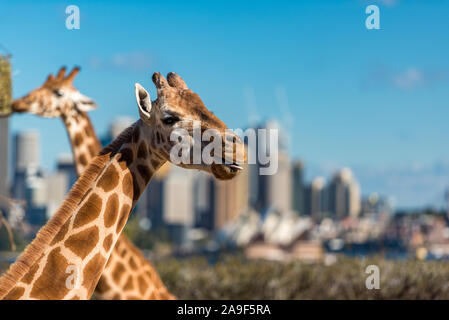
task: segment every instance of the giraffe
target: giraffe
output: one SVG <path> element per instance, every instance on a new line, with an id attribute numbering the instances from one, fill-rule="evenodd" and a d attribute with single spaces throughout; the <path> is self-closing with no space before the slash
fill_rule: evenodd
<path id="1" fill-rule="evenodd" d="M 79 71 L 79 67 L 75 67 L 68 76 L 65 76 L 66 68 L 62 66 L 56 77 L 50 75 L 42 86 L 32 91 L 27 95 L 12 102 L 12 112 L 19 113 L 27 112 L 40 116 L 50 118 L 60 117 L 64 123 L 70 142 L 78 176 L 83 173 L 92 159 L 100 152 L 101 146 L 87 112 L 96 108 L 96 104 L 89 98 L 81 94 L 73 85 L 74 78 Z M 125 299 L 130 296 L 128 287 L 124 284 L 116 284 L 113 280 L 113 271 L 118 263 L 123 266 L 122 277 L 126 279 L 130 278 L 137 288 L 141 279 L 148 284 L 148 288 L 142 293 L 136 289 L 131 296 L 135 299 L 174 299 L 173 295 L 168 291 L 151 263 L 145 259 L 139 249 L 133 245 L 125 235 L 121 234 L 113 250 L 95 291 L 94 298 L 103 300 L 118 299 Z"/>
<path id="2" fill-rule="evenodd" d="M 184 81 L 176 73 L 169 73 L 166 80 L 160 73 L 155 73 L 152 78 L 157 90 L 157 99 L 151 102 L 149 93 L 139 83 L 134 86 L 140 117 L 132 126 L 122 132 L 118 138 L 101 150 L 75 184 L 64 202 L 55 214 L 39 232 L 37 236 L 0 279 L 0 298 L 11 299 L 90 299 L 112 251 L 132 209 L 155 172 L 168 161 L 187 169 L 198 169 L 210 173 L 218 180 L 228 180 L 234 178 L 242 168 L 239 164 L 247 159 L 241 156 L 244 146 L 242 140 L 236 135 L 230 135 L 225 124 L 206 108 L 199 96 L 189 89 Z M 200 156 L 200 162 L 190 163 L 173 161 L 172 148 L 179 144 L 170 138 L 173 131 L 183 129 L 187 134 L 190 142 L 188 152 L 190 159 L 195 156 L 195 144 L 202 151 L 208 150 L 202 138 L 194 135 L 193 125 L 200 122 L 202 132 L 212 128 L 220 134 L 212 140 L 223 146 L 221 153 L 213 154 L 213 162 L 207 162 Z M 128 282 L 128 279 L 121 278 L 122 270 L 117 264 L 112 273 L 115 283 Z M 146 282 L 140 282 L 138 290 L 143 291 L 149 286 Z"/>

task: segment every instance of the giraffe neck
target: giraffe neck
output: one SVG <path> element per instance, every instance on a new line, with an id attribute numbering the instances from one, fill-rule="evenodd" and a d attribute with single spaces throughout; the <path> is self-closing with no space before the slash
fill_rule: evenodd
<path id="1" fill-rule="evenodd" d="M 89 117 L 86 112 L 78 111 L 74 111 L 70 114 L 61 116 L 67 131 L 71 145 L 72 151 L 77 172 L 79 176 L 84 172 L 90 162 L 98 153 L 101 149 L 101 145 L 93 127 Z"/>
<path id="2" fill-rule="evenodd" d="M 68 198 L 53 217 L 41 230 L 34 240 L 0 280 L 0 298 L 27 299 L 88 299 L 92 294 L 100 276 L 133 207 L 154 173 L 166 161 L 142 138 L 151 136 L 152 129 L 140 120 L 124 132 L 95 158 L 70 192 Z"/>

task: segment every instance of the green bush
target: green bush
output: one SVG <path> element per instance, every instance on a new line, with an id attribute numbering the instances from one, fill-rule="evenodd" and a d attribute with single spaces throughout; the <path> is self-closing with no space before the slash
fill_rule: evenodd
<path id="1" fill-rule="evenodd" d="M 449 262 L 396 261 L 379 258 L 361 259 L 340 257 L 337 263 L 330 266 L 297 262 L 285 263 L 262 261 L 248 261 L 241 257 L 227 257 L 212 267 L 205 259 L 200 258 L 184 259 L 180 260 L 172 259 L 156 263 L 156 267 L 167 286 L 178 297 L 184 299 L 449 299 Z M 380 270 L 380 290 L 368 290 L 365 285 L 366 278 L 370 275 L 365 273 L 366 266 L 376 264 Z"/>

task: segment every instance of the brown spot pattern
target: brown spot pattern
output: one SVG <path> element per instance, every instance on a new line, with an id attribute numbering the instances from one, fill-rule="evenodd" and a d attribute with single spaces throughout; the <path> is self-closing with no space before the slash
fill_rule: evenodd
<path id="1" fill-rule="evenodd" d="M 148 288 L 148 284 L 147 283 L 143 277 L 144 276 L 139 275 L 137 279 L 140 293 L 143 295 L 147 289 Z"/>
<path id="2" fill-rule="evenodd" d="M 133 178 L 130 172 L 128 172 L 124 177 L 123 179 L 122 186 L 123 193 L 127 196 L 131 198 L 133 197 Z"/>
<path id="3" fill-rule="evenodd" d="M 114 193 L 108 200 L 106 204 L 105 214 L 104 217 L 104 224 L 106 228 L 110 227 L 114 224 L 117 219 L 119 208 L 119 202 L 117 194 Z"/>
<path id="4" fill-rule="evenodd" d="M 129 167 L 133 160 L 133 151 L 129 148 L 125 148 L 119 152 L 121 153 L 120 161 L 125 161 L 127 166 Z"/>
<path id="5" fill-rule="evenodd" d="M 140 196 L 141 193 L 139 185 L 137 180 L 134 174 L 135 173 L 132 173 L 133 183 L 133 200 L 136 201 L 137 201 Z"/>
<path id="6" fill-rule="evenodd" d="M 126 282 L 124 287 L 122 288 L 126 291 L 129 291 L 134 289 L 134 285 L 132 276 L 128 276 L 128 278 Z"/>
<path id="7" fill-rule="evenodd" d="M 139 128 L 136 127 L 133 131 L 133 142 L 135 143 L 139 141 L 140 133 L 140 132 Z"/>
<path id="8" fill-rule="evenodd" d="M 137 169 L 139 173 L 143 179 L 145 183 L 148 183 L 151 177 L 151 172 L 147 165 L 137 165 Z"/>
<path id="9" fill-rule="evenodd" d="M 116 231 L 117 233 L 121 231 L 124 226 L 126 222 L 131 209 L 129 205 L 126 204 L 122 207 L 120 215 L 120 219 L 117 225 Z"/>
<path id="10" fill-rule="evenodd" d="M 17 300 L 24 294 L 25 290 L 24 288 L 20 287 L 14 287 L 4 298 L 4 300 Z"/>
<path id="11" fill-rule="evenodd" d="M 78 160 L 81 165 L 86 166 L 88 163 L 88 161 L 85 155 L 86 154 L 82 154 L 80 155 Z"/>
<path id="12" fill-rule="evenodd" d="M 81 208 L 75 218 L 74 225 L 75 228 L 82 226 L 92 221 L 98 217 L 101 211 L 102 205 L 102 201 L 100 197 L 96 194 L 92 194 L 89 198 Z"/>
<path id="13" fill-rule="evenodd" d="M 40 258 L 33 264 L 29 270 L 21 280 L 23 282 L 26 284 L 31 284 L 37 271 L 38 271 L 40 265 L 40 261 L 41 261 L 44 255 L 43 253 Z"/>
<path id="14" fill-rule="evenodd" d="M 112 288 L 107 284 L 107 280 L 106 282 L 105 278 L 101 277 L 97 285 L 96 290 L 99 293 L 103 293 L 108 291 Z"/>
<path id="15" fill-rule="evenodd" d="M 56 248 L 49 253 L 45 266 L 41 275 L 35 282 L 31 291 L 30 298 L 41 299 L 61 300 L 70 290 L 65 286 L 65 283 L 70 274 L 66 273 L 67 268 L 69 265 L 67 261 L 60 251 L 60 248 Z"/>
<path id="16" fill-rule="evenodd" d="M 115 296 L 112 297 L 112 300 L 121 300 L 120 297 L 121 296 L 117 293 L 113 295 Z"/>
<path id="17" fill-rule="evenodd" d="M 71 236 L 63 244 L 68 248 L 74 253 L 83 259 L 89 254 L 96 245 L 99 239 L 99 230 L 97 226 L 94 226 Z"/>
<path id="18" fill-rule="evenodd" d="M 99 180 L 97 184 L 100 187 L 106 192 L 108 192 L 112 190 L 118 185 L 119 181 L 119 175 L 116 168 L 112 165 L 110 165 L 106 170 Z"/>
<path id="19" fill-rule="evenodd" d="M 134 270 L 137 270 L 138 268 L 138 267 L 133 257 L 130 257 L 129 262 L 130 267 Z"/>
<path id="20" fill-rule="evenodd" d="M 67 219 L 67 220 L 63 225 L 50 244 L 53 245 L 63 240 L 69 229 L 70 221 L 70 219 Z"/>
<path id="21" fill-rule="evenodd" d="M 103 246 L 104 250 L 108 252 L 110 250 L 113 240 L 113 236 L 114 235 L 110 234 L 104 239 L 103 244 Z"/>
<path id="22" fill-rule="evenodd" d="M 116 284 L 119 284 L 122 277 L 124 273 L 125 269 L 125 268 L 122 263 L 118 262 L 115 267 L 112 274 L 113 279 Z"/>
<path id="23" fill-rule="evenodd" d="M 144 141 L 139 144 L 137 155 L 138 158 L 145 159 L 148 157 L 148 149 Z"/>
<path id="24" fill-rule="evenodd" d="M 90 144 L 89 146 L 88 144 L 88 149 L 90 154 L 92 158 L 97 154 L 97 149 L 94 145 Z"/>
<path id="25" fill-rule="evenodd" d="M 77 133 L 74 138 L 74 145 L 78 147 L 79 146 L 82 144 L 83 138 L 81 134 L 82 133 Z"/>
<path id="26" fill-rule="evenodd" d="M 96 287 L 102 273 L 104 264 L 106 263 L 106 259 L 99 253 L 98 253 L 88 262 L 83 272 L 83 285 L 88 291 L 88 298 L 92 295 L 95 288 Z"/>

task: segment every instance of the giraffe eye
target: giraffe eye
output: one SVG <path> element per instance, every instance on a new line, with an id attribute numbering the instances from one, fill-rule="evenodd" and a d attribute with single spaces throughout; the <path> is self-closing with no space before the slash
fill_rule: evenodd
<path id="1" fill-rule="evenodd" d="M 179 117 L 175 116 L 170 116 L 165 118 L 161 121 L 166 125 L 172 125 L 180 120 Z"/>
<path id="2" fill-rule="evenodd" d="M 60 90 L 53 90 L 53 93 L 58 97 L 62 97 L 64 95 L 64 91 Z"/>

